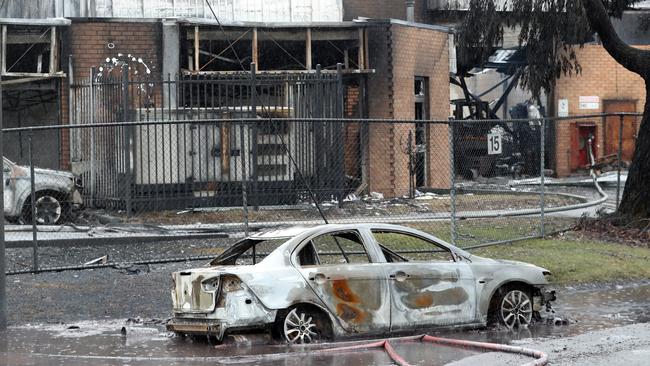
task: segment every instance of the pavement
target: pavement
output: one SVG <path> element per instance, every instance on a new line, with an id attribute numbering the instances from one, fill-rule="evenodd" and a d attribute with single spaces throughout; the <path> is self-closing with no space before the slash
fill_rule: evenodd
<path id="1" fill-rule="evenodd" d="M 548 340 L 530 339 L 514 342 L 514 345 L 545 352 L 549 356 L 550 365 L 579 366 L 609 366 L 614 365 L 637 366 L 646 366 L 650 364 L 650 323 L 641 323 L 626 326 L 591 332 L 571 337 L 566 337 Z M 448 366 L 501 365 L 503 366 L 523 364 L 521 356 L 502 353 L 486 353 L 468 357 L 461 360 L 449 363 Z"/>

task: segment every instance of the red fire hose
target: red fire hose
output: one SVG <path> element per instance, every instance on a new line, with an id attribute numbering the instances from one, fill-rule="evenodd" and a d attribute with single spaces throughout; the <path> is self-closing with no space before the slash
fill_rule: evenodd
<path id="1" fill-rule="evenodd" d="M 323 353 L 347 351 L 352 350 L 378 348 L 382 348 L 395 363 L 401 366 L 412 366 L 408 362 L 395 351 L 390 342 L 401 342 L 416 341 L 439 344 L 449 346 L 510 353 L 523 355 L 535 358 L 535 360 L 521 366 L 543 366 L 548 364 L 548 356 L 544 353 L 540 351 L 519 347 L 500 344 L 481 342 L 435 337 L 427 335 L 421 335 L 388 340 L 384 340 L 363 344 L 325 349 L 314 351 L 317 353 L 323 352 Z"/>

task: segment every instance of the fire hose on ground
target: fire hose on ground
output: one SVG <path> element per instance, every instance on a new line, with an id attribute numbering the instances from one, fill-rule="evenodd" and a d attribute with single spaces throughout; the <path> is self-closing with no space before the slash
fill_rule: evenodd
<path id="1" fill-rule="evenodd" d="M 411 366 L 411 364 L 394 349 L 393 343 L 415 342 L 426 343 L 455 347 L 485 351 L 509 353 L 533 358 L 535 359 L 520 366 L 543 366 L 548 364 L 548 356 L 543 352 L 536 350 L 520 347 L 501 344 L 455 339 L 436 337 L 428 335 L 420 335 L 416 336 L 412 336 L 388 339 L 371 342 L 338 347 L 320 349 L 307 351 L 284 353 L 277 353 L 254 356 L 259 361 L 260 356 L 264 359 L 280 359 L 290 357 L 295 357 L 302 354 L 311 356 L 316 355 L 324 355 L 336 353 L 363 350 L 380 349 L 384 351 L 394 363 L 400 366 Z M 243 356 L 244 359 L 252 356 Z"/>

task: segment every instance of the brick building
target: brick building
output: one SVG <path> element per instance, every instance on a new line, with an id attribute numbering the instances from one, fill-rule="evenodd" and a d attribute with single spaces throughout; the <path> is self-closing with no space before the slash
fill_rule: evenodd
<path id="1" fill-rule="evenodd" d="M 448 86 L 449 70 L 448 34 L 443 28 L 399 21 L 389 21 L 369 29 L 370 59 L 377 72 L 368 77 L 369 101 L 369 117 L 404 120 L 413 119 L 447 119 L 449 112 L 449 90 Z M 371 189 L 395 195 L 404 195 L 408 186 L 408 160 L 403 151 L 410 131 L 415 134 L 420 134 L 427 148 L 418 186 L 441 188 L 448 188 L 450 180 L 449 137 L 447 125 L 379 124 L 370 128 L 370 167 L 371 176 L 381 176 L 381 185 L 371 185 Z M 388 158 L 392 162 L 390 170 L 385 169 L 384 161 Z M 417 82 L 423 88 L 414 92 Z"/>
<path id="2" fill-rule="evenodd" d="M 343 64 L 345 76 L 345 117 L 399 119 L 446 119 L 449 112 L 449 43 L 449 28 L 395 20 L 368 20 L 359 22 L 329 21 L 262 23 L 253 21 L 235 22 L 223 21 L 224 33 L 206 13 L 205 18 L 119 18 L 107 16 L 87 10 L 57 26 L 56 41 L 57 75 L 51 75 L 52 91 L 59 103 L 53 105 L 56 116 L 50 123 L 69 124 L 79 118 L 79 106 L 74 106 L 70 99 L 75 88 L 70 87 L 88 79 L 92 68 L 98 73 L 106 72 L 117 59 L 143 60 L 133 65 L 143 76 L 145 67 L 149 76 L 158 79 L 236 71 L 228 60 L 206 61 L 214 56 L 210 47 L 228 47 L 227 42 L 235 42 L 240 57 L 256 62 L 260 73 L 269 72 L 298 73 L 313 72 L 317 64 L 330 65 Z M 380 192 L 389 197 L 405 195 L 410 189 L 409 154 L 406 150 L 410 134 L 413 144 L 422 146 L 418 155 L 417 187 L 449 188 L 449 138 L 447 125 L 428 125 L 419 123 L 379 124 L 361 123 L 347 126 L 345 136 L 345 174 L 361 177 L 366 191 Z M 64 131 L 56 140 L 60 154 L 55 158 L 37 163 L 42 166 L 67 169 L 81 173 L 87 166 L 74 158 L 76 136 Z M 155 104 L 173 101 L 166 91 L 156 91 Z M 288 57 L 273 47 L 278 41 L 292 56 Z M 28 28 L 34 24 L 34 19 L 23 19 L 24 26 Z M 19 127 L 9 120 L 6 127 Z M 22 157 L 10 156 L 20 162 Z"/>
<path id="3" fill-rule="evenodd" d="M 557 81 L 554 102 L 559 112 L 559 103 L 568 104 L 568 116 L 613 112 L 643 112 L 646 100 L 645 83 L 639 76 L 625 69 L 612 58 L 600 44 L 589 44 L 575 51 L 582 67 L 581 75 L 565 76 Z M 595 154 L 597 158 L 618 153 L 619 117 L 597 118 L 589 120 L 569 121 L 556 124 L 556 171 L 558 176 L 566 176 L 575 170 L 583 168 L 588 164 L 587 155 L 587 140 L 591 134 L 595 137 Z M 635 136 L 641 119 L 625 116 L 623 135 L 623 160 L 631 161 L 634 150 Z M 642 48 L 650 49 L 647 45 Z"/>
<path id="4" fill-rule="evenodd" d="M 557 82 L 553 95 L 541 97 L 547 111 L 557 115 L 559 101 L 568 106 L 568 115 L 581 115 L 605 112 L 643 112 L 645 101 L 645 83 L 640 77 L 626 70 L 613 60 L 599 44 L 593 42 L 575 50 L 582 69 L 581 76 L 562 76 Z M 555 170 L 557 176 L 566 176 L 588 164 L 587 139 L 592 134 L 595 138 L 594 152 L 597 158 L 614 154 L 618 151 L 619 122 L 618 118 L 561 122 L 555 125 L 555 133 L 547 138 L 547 165 Z M 401 1 L 385 1 L 343 0 L 344 19 L 367 16 L 406 19 L 410 11 L 416 22 L 442 24 L 452 27 L 456 26 L 469 6 L 469 1 L 425 0 Z M 648 15 L 648 3 L 634 4 L 635 9 L 624 13 L 622 19 L 612 19 L 617 34 L 628 44 L 650 48 L 650 38 L 643 25 Z M 626 117 L 623 134 L 623 160 L 630 161 L 634 151 L 635 135 L 640 121 L 631 117 Z M 470 89 L 478 94 L 500 81 L 506 76 L 491 72 L 467 80 Z M 526 90 L 515 89 L 507 98 L 498 115 L 508 119 L 508 106 L 528 100 L 531 96 Z M 515 31 L 505 32 L 503 48 L 518 47 L 518 37 Z M 484 100 L 492 100 L 499 97 L 500 89 L 485 94 Z M 462 97 L 461 93 L 452 86 L 451 99 Z"/>

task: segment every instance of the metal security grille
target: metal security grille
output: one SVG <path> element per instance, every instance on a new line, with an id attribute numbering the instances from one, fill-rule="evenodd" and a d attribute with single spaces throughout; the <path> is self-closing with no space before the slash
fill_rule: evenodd
<path id="1" fill-rule="evenodd" d="M 121 70 L 93 74 L 90 78 L 73 85 L 71 89 L 71 125 L 96 124 L 97 128 L 72 130 L 71 157 L 73 172 L 82 176 L 85 183 L 84 200 L 88 207 L 120 209 L 130 212 L 201 207 L 241 206 L 246 195 L 253 206 L 297 203 L 302 193 L 298 186 L 310 186 L 320 198 L 333 196 L 341 199 L 345 188 L 345 174 L 338 167 L 343 165 L 343 123 L 302 123 L 299 118 L 342 118 L 343 108 L 342 74 L 320 72 L 297 74 L 259 74 L 254 72 L 169 77 L 163 81 L 133 76 L 126 67 Z M 115 122 L 134 122 L 130 126 L 105 125 Z"/>

